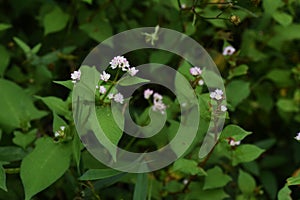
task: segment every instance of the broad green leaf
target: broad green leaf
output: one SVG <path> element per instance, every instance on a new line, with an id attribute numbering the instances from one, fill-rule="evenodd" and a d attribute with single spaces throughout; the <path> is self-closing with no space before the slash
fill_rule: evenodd
<path id="1" fill-rule="evenodd" d="M 240 80 L 235 80 L 231 82 L 226 86 L 226 96 L 227 100 L 233 107 L 234 108 L 239 104 L 245 99 L 249 96 L 250 92 L 250 84 L 251 83 Z"/>
<path id="2" fill-rule="evenodd" d="M 291 99 L 279 99 L 276 104 L 278 108 L 282 110 L 282 111 L 289 112 L 295 112 L 299 111 L 299 107 L 296 103 L 296 102 Z"/>
<path id="3" fill-rule="evenodd" d="M 148 188 L 148 180 L 147 173 L 139 173 L 141 174 L 137 174 L 137 178 L 135 186 L 135 188 L 133 196 L 133 200 L 146 200 Z"/>
<path id="4" fill-rule="evenodd" d="M 221 168 L 217 166 L 214 167 L 214 168 L 207 170 L 207 175 L 205 178 L 205 180 L 203 190 L 218 188 L 222 187 L 228 184 L 232 179 L 231 177 L 226 174 L 223 173 Z"/>
<path id="5" fill-rule="evenodd" d="M 269 39 L 271 40 L 268 40 L 268 45 L 280 51 L 282 47 L 285 43 L 286 41 L 299 40 L 300 38 L 299 30 L 300 28 L 300 24 L 293 23 L 289 25 L 285 27 L 284 27 L 280 25 L 274 26 L 274 36 Z"/>
<path id="6" fill-rule="evenodd" d="M 100 12 L 99 13 L 99 14 L 93 17 L 93 18 L 90 22 L 82 24 L 79 27 L 79 29 L 83 31 L 91 38 L 98 42 L 101 42 L 106 39 L 112 35 L 112 28 L 110 23 L 104 18 Z"/>
<path id="7" fill-rule="evenodd" d="M 65 28 L 67 24 L 69 19 L 69 15 L 62 11 L 62 9 L 58 7 L 55 7 L 52 11 L 45 15 L 43 19 L 43 25 L 45 29 L 44 32 L 45 35 L 56 32 L 60 31 Z"/>
<path id="8" fill-rule="evenodd" d="M 119 128 L 118 124 L 115 121 L 115 120 L 121 123 L 122 126 L 124 126 L 124 122 L 122 120 L 122 114 L 120 113 L 117 115 L 115 117 L 120 117 L 120 119 L 114 119 L 112 112 L 110 108 L 111 107 L 105 106 L 107 107 L 96 107 L 96 113 L 98 120 L 98 122 L 105 135 L 110 141 L 110 142 L 116 146 L 121 138 L 123 133 L 123 130 Z M 109 153 L 112 155 L 113 159 L 116 159 L 117 147 L 108 148 L 112 145 L 106 143 L 106 141 L 102 139 L 102 137 L 96 133 L 95 133 L 97 138 L 99 141 L 101 143 L 109 149 Z"/>
<path id="9" fill-rule="evenodd" d="M 298 174 L 298 176 L 288 178 L 287 180 L 287 184 L 288 186 L 293 185 L 300 185 L 300 174 Z"/>
<path id="10" fill-rule="evenodd" d="M 276 21 L 283 26 L 287 26 L 291 24 L 293 20 L 293 17 L 290 15 L 284 12 L 283 12 L 278 11 L 274 12 L 272 16 L 274 19 Z"/>
<path id="11" fill-rule="evenodd" d="M 168 182 L 164 188 L 164 190 L 165 190 L 171 193 L 173 192 L 177 192 L 182 190 L 184 187 L 184 185 L 178 181 L 174 180 L 169 182 Z"/>
<path id="12" fill-rule="evenodd" d="M 247 74 L 248 70 L 249 67 L 247 65 L 243 64 L 235 68 L 233 68 L 233 69 L 229 71 L 229 74 L 228 79 L 233 79 L 231 78 Z"/>
<path id="13" fill-rule="evenodd" d="M 74 129 L 72 144 L 73 156 L 76 163 L 76 165 L 79 171 L 80 162 L 81 158 L 81 151 L 83 147 L 83 146 L 80 140 L 79 136 L 75 130 Z"/>
<path id="14" fill-rule="evenodd" d="M 228 197 L 229 197 L 229 195 L 225 193 L 223 189 L 214 189 L 202 190 L 203 186 L 201 183 L 197 182 L 192 182 L 189 187 L 189 192 L 184 194 L 184 198 L 181 199 L 188 200 L 194 200 L 198 199 L 205 200 L 222 200 Z M 217 181 L 219 181 L 218 179 Z"/>
<path id="15" fill-rule="evenodd" d="M 31 49 L 33 50 L 31 50 L 33 54 L 37 54 L 39 51 L 42 45 L 40 42 L 39 44 L 38 44 Z"/>
<path id="16" fill-rule="evenodd" d="M 179 171 L 189 175 L 207 175 L 205 171 L 200 167 L 199 168 L 197 162 L 193 160 L 190 160 L 182 158 L 174 162 L 173 169 L 175 171 Z"/>
<path id="17" fill-rule="evenodd" d="M 246 144 L 238 146 L 233 150 L 232 155 L 232 161 L 234 166 L 240 163 L 253 161 L 254 160 L 260 156 L 264 151 L 264 150 L 254 145 Z"/>
<path id="18" fill-rule="evenodd" d="M 240 127 L 236 125 L 230 124 L 231 125 L 227 125 L 222 132 L 220 138 L 223 139 L 232 138 L 236 141 L 239 141 L 245 138 L 246 136 L 251 134 L 252 132 L 245 131 L 245 130 Z"/>
<path id="19" fill-rule="evenodd" d="M 6 130 L 10 130 L 14 128 L 27 128 L 29 121 L 43 117 L 47 112 L 37 110 L 34 105 L 32 100 L 30 96 L 26 94 L 24 90 L 13 82 L 6 80 L 0 79 L 0 92 L 1 90 L 0 99 L 0 123 Z"/>
<path id="20" fill-rule="evenodd" d="M 132 76 L 126 76 L 122 78 L 118 81 L 118 85 L 125 86 L 135 85 L 136 84 L 149 82 L 149 80 L 145 79 L 135 76 L 131 77 Z"/>
<path id="21" fill-rule="evenodd" d="M 253 193 L 256 187 L 256 183 L 254 178 L 249 174 L 240 169 L 239 171 L 238 182 L 239 189 L 240 189 L 242 193 L 247 194 L 248 194 L 248 195 Z"/>
<path id="22" fill-rule="evenodd" d="M 265 13 L 270 14 L 274 13 L 277 9 L 283 6 L 285 4 L 280 0 L 264 0 L 263 3 L 263 7 L 265 11 Z"/>
<path id="23" fill-rule="evenodd" d="M 5 71 L 9 64 L 10 60 L 10 56 L 8 52 L 4 46 L 0 45 L 0 53 L 1 57 L 0 62 L 0 77 L 3 77 Z"/>
<path id="24" fill-rule="evenodd" d="M 90 169 L 82 175 L 79 179 L 80 180 L 94 180 L 108 178 L 122 173 L 124 172 L 117 171 L 113 169 Z"/>
<path id="25" fill-rule="evenodd" d="M 21 164 L 20 176 L 24 187 L 25 193 L 25 200 L 30 200 L 34 195 L 43 190 L 52 184 L 58 179 L 62 176 L 69 167 L 71 155 L 71 150 L 69 144 L 61 143 L 55 143 L 50 137 L 44 137 L 37 140 L 35 149 L 28 155 L 24 158 Z"/>
<path id="26" fill-rule="evenodd" d="M 37 129 L 34 129 L 27 133 L 23 133 L 19 131 L 15 131 L 14 133 L 14 137 L 13 140 L 14 144 L 15 144 L 23 148 L 24 149 L 36 139 Z"/>
<path id="27" fill-rule="evenodd" d="M 285 87 L 293 85 L 293 80 L 292 82 L 291 75 L 292 75 L 290 70 L 277 69 L 273 69 L 273 70 L 269 72 L 266 76 L 266 78 L 270 79 L 272 81 L 278 85 L 278 86 Z"/>
<path id="28" fill-rule="evenodd" d="M 0 23 L 0 31 L 2 31 L 8 29 L 12 27 L 10 24 L 2 23 Z"/>
<path id="29" fill-rule="evenodd" d="M 2 189 L 7 192 L 6 181 L 6 177 L 5 170 L 1 164 L 0 162 L 0 189 Z"/>
<path id="30" fill-rule="evenodd" d="M 0 162 L 2 161 L 9 162 L 18 161 L 24 158 L 26 154 L 26 153 L 22 148 L 14 146 L 1 146 L 0 149 Z"/>
<path id="31" fill-rule="evenodd" d="M 42 100 L 52 112 L 54 112 L 59 115 L 65 116 L 69 115 L 68 104 L 69 103 L 65 102 L 61 99 L 57 97 L 52 96 L 46 97 L 44 97 L 34 96 L 38 99 Z"/>
<path id="32" fill-rule="evenodd" d="M 72 80 L 69 80 L 65 81 L 52 81 L 55 83 L 63 86 L 71 90 L 72 90 L 72 89 L 74 85 L 71 81 Z"/>
<path id="33" fill-rule="evenodd" d="M 286 185 L 279 191 L 277 196 L 278 200 L 292 200 L 291 195 L 291 191 L 287 185 Z"/>

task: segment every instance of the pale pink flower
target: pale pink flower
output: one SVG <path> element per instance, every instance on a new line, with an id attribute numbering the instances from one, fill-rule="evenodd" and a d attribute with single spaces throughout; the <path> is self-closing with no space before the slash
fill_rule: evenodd
<path id="1" fill-rule="evenodd" d="M 153 94 L 153 90 L 147 89 L 144 91 L 144 97 L 145 99 L 149 99 L 152 94 Z"/>
<path id="2" fill-rule="evenodd" d="M 81 75 L 81 71 L 79 70 L 78 71 L 74 71 L 73 73 L 71 73 L 72 84 L 73 82 L 74 84 L 80 80 Z"/>

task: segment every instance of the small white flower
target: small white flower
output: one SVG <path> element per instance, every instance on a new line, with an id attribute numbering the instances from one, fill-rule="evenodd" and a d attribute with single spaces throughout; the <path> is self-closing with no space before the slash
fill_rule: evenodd
<path id="1" fill-rule="evenodd" d="M 60 129 L 56 131 L 55 130 L 54 136 L 57 137 L 63 137 L 64 135 L 65 126 L 60 126 Z"/>
<path id="2" fill-rule="evenodd" d="M 122 94 L 120 93 L 118 93 L 114 95 L 114 101 L 118 103 L 123 104 L 124 100 L 124 98 Z"/>
<path id="3" fill-rule="evenodd" d="M 154 96 L 154 101 L 157 102 L 157 101 L 161 101 L 163 97 L 159 94 L 158 93 L 154 93 L 153 98 Z"/>
<path id="4" fill-rule="evenodd" d="M 241 141 L 236 141 L 232 139 L 229 140 L 229 145 L 232 146 L 236 146 L 240 145 Z"/>
<path id="5" fill-rule="evenodd" d="M 220 100 L 223 98 L 223 91 L 219 89 L 214 90 L 216 91 L 210 93 L 210 97 L 213 99 Z"/>
<path id="6" fill-rule="evenodd" d="M 188 179 L 184 179 L 183 182 L 184 185 L 186 185 L 190 182 L 189 181 Z"/>
<path id="7" fill-rule="evenodd" d="M 182 107 L 186 107 L 187 105 L 187 103 L 185 102 L 181 104 Z"/>
<path id="8" fill-rule="evenodd" d="M 134 67 L 128 69 L 128 73 L 132 76 L 135 76 L 139 70 Z"/>
<path id="9" fill-rule="evenodd" d="M 73 82 L 74 84 L 80 80 L 81 75 L 81 71 L 79 70 L 78 71 L 74 71 L 73 73 L 71 73 L 72 84 Z"/>
<path id="10" fill-rule="evenodd" d="M 153 90 L 147 89 L 144 91 L 144 97 L 145 99 L 149 99 L 152 94 L 153 94 Z"/>
<path id="11" fill-rule="evenodd" d="M 121 56 L 117 56 L 113 58 L 110 63 L 112 69 L 121 68 L 122 68 L 123 71 L 127 71 L 128 70 L 130 66 L 129 63 L 125 57 Z"/>
<path id="12" fill-rule="evenodd" d="M 225 47 L 222 54 L 225 56 L 227 55 L 231 55 L 237 50 L 235 48 L 231 46 L 226 46 L 228 47 Z"/>
<path id="13" fill-rule="evenodd" d="M 200 85 L 200 86 L 204 85 L 204 81 L 202 79 L 198 81 L 198 85 Z"/>
<path id="14" fill-rule="evenodd" d="M 181 8 L 184 9 L 186 8 L 186 4 L 182 3 L 184 4 L 181 4 Z"/>
<path id="15" fill-rule="evenodd" d="M 221 105 L 221 111 L 223 112 L 227 111 L 227 107 L 225 105 Z"/>
<path id="16" fill-rule="evenodd" d="M 297 132 L 297 136 L 294 138 L 298 141 L 300 141 L 300 131 L 298 134 Z"/>
<path id="17" fill-rule="evenodd" d="M 113 93 L 109 93 L 111 94 L 108 94 L 107 98 L 108 96 L 108 99 L 113 99 L 114 98 L 114 94 Z"/>
<path id="18" fill-rule="evenodd" d="M 99 89 L 99 93 L 101 94 L 105 94 L 106 92 L 106 88 L 104 86 L 100 86 Z"/>
<path id="19" fill-rule="evenodd" d="M 111 75 L 110 74 L 105 72 L 104 70 L 102 74 L 100 74 L 100 79 L 105 82 L 107 82 L 109 79 Z"/>
<path id="20" fill-rule="evenodd" d="M 190 68 L 190 74 L 194 76 L 197 76 L 202 74 L 202 70 L 198 67 L 192 67 L 194 68 Z"/>

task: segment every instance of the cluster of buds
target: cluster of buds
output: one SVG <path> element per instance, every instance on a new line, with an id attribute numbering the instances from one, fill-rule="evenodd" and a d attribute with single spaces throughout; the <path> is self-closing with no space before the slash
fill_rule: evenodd
<path id="1" fill-rule="evenodd" d="M 201 79 L 202 71 L 200 68 L 200 67 L 195 66 L 195 67 L 190 68 L 190 74 L 196 77 L 196 80 L 199 86 L 200 84 L 200 86 L 204 85 L 204 82 L 202 78 Z"/>
<path id="2" fill-rule="evenodd" d="M 214 91 L 210 93 L 210 98 L 217 101 L 218 106 L 218 110 L 223 112 L 227 111 L 227 107 L 226 106 L 221 104 L 223 102 L 221 101 L 225 99 L 223 91 L 219 89 L 217 89 L 215 90 Z"/>

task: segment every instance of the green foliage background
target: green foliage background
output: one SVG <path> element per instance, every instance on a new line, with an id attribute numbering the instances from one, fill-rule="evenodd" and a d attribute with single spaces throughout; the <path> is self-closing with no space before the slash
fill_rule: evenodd
<path id="1" fill-rule="evenodd" d="M 296 0 L 241 0 L 230 3 L 225 0 L 96 0 L 32 0 L 28 1 L 10 0 L 0 0 L 0 187 L 0 199 L 152 199 L 299 199 L 300 145 L 294 138 L 300 129 L 300 2 Z M 70 82 L 53 82 L 69 80 L 71 72 L 77 69 L 90 50 L 106 38 L 120 32 L 133 28 L 157 25 L 176 30 L 191 36 L 207 50 L 217 65 L 225 81 L 230 118 L 221 136 L 221 140 L 208 160 L 200 160 L 195 156 L 197 151 L 191 151 L 190 155 L 175 162 L 173 166 L 148 174 L 127 174 L 108 169 L 92 157 L 81 145 L 74 126 L 71 110 Z M 130 61 L 136 64 L 154 61 L 171 65 L 180 71 L 185 65 L 162 53 L 153 53 L 129 57 Z M 54 133 L 62 125 L 67 126 L 66 137 L 61 141 L 54 142 Z M 245 143 L 236 149 L 229 147 L 225 139 L 229 137 L 233 137 Z M 238 51 L 231 56 L 222 56 L 222 49 L 229 45 L 234 46 Z M 205 103 L 209 97 L 204 95 L 202 99 Z"/>

